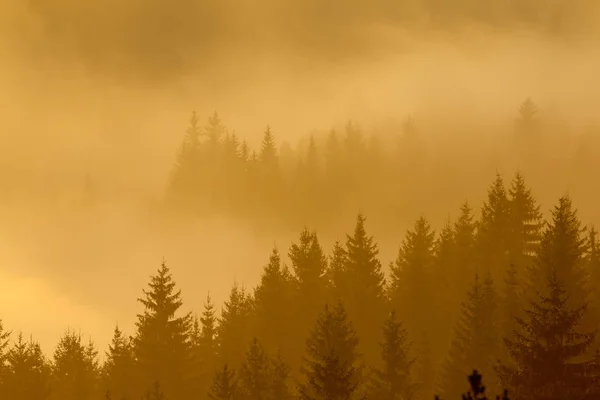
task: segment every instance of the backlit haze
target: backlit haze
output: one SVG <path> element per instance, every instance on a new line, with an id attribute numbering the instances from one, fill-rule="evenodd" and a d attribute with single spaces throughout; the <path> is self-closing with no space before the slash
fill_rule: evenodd
<path id="1" fill-rule="evenodd" d="M 577 156 L 584 139 L 593 144 L 586 150 L 597 156 L 600 94 L 600 36 L 593 23 L 600 22 L 600 8 L 595 1 L 555 1 L 554 17 L 539 14 L 544 24 L 511 23 L 516 17 L 499 13 L 494 28 L 469 17 L 451 16 L 443 5 L 425 7 L 419 2 L 407 2 L 406 10 L 398 10 L 383 0 L 371 2 L 279 1 L 149 1 L 1 0 L 0 29 L 0 320 L 39 340 L 48 353 L 67 327 L 78 329 L 104 349 L 117 322 L 132 334 L 135 313 L 142 310 L 135 300 L 165 257 L 183 294 L 184 306 L 199 311 L 209 290 L 219 307 L 234 280 L 253 288 L 275 242 L 284 253 L 302 227 L 272 226 L 258 230 L 250 223 L 214 213 L 211 218 L 181 221 L 160 210 L 166 181 L 193 109 L 203 120 L 217 110 L 225 125 L 256 148 L 268 123 L 280 145 L 286 141 L 293 148 L 308 134 L 342 125 L 350 118 L 371 131 L 400 123 L 410 114 L 419 122 L 434 166 L 470 173 L 452 186 L 442 180 L 422 182 L 423 190 L 437 186 L 439 191 L 397 221 L 392 233 L 375 210 L 365 210 L 372 233 L 379 242 L 384 266 L 395 257 L 403 233 L 422 212 L 438 229 L 467 197 L 477 209 L 497 170 L 509 177 L 521 166 L 545 213 L 563 193 L 570 192 L 584 222 L 600 224 L 600 171 L 600 162 L 592 160 L 584 178 L 576 179 L 574 170 L 563 168 Z M 534 99 L 547 123 L 562 133 L 547 140 L 545 164 L 529 171 L 514 158 L 500 132 L 511 132 L 519 104 L 527 97 Z M 325 250 L 352 228 L 359 203 L 341 225 L 320 228 Z M 92 181 L 96 203 L 92 209 L 79 206 L 87 177 Z"/>

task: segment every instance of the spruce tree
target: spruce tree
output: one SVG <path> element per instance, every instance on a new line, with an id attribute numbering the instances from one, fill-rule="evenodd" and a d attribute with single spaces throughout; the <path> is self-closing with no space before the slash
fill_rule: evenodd
<path id="1" fill-rule="evenodd" d="M 461 207 L 459 217 L 454 225 L 455 252 L 453 261 L 455 267 L 453 276 L 455 280 L 454 285 L 456 291 L 462 293 L 467 292 L 467 285 L 464 281 L 464 276 L 472 276 L 475 272 L 476 259 L 475 255 L 476 247 L 476 235 L 477 223 L 474 219 L 473 210 L 468 202 L 464 202 Z"/>
<path id="2" fill-rule="evenodd" d="M 90 400 L 95 398 L 99 393 L 96 392 L 97 375 L 97 362 L 94 356 L 95 350 L 91 349 L 87 346 L 83 345 L 81 335 L 69 330 L 61 337 L 54 354 L 52 369 L 52 387 L 51 400 Z"/>
<path id="3" fill-rule="evenodd" d="M 271 367 L 270 360 L 262 347 L 255 337 L 246 353 L 245 361 L 242 363 L 239 374 L 239 379 L 240 399 L 245 400 L 268 400 L 271 393 L 270 381 L 271 375 Z"/>
<path id="4" fill-rule="evenodd" d="M 597 325 L 600 320 L 600 239 L 597 231 L 593 226 L 589 231 L 587 239 L 587 251 L 585 257 L 585 265 L 586 273 L 589 277 L 590 301 L 589 311 L 590 317 Z M 600 345 L 597 339 L 593 347 L 597 350 Z"/>
<path id="5" fill-rule="evenodd" d="M 132 346 L 130 339 L 125 336 L 117 325 L 114 330 L 112 340 L 106 353 L 106 360 L 102 368 L 103 385 L 103 389 L 110 392 L 113 398 L 117 400 L 126 399 L 131 399 L 135 393 L 132 389 L 132 384 L 134 384 L 136 378 L 135 371 L 135 364 Z"/>
<path id="6" fill-rule="evenodd" d="M 510 222 L 510 233 L 508 237 L 508 245 L 510 262 L 516 266 L 519 273 L 518 279 L 522 279 L 525 276 L 520 271 L 525 271 L 531 267 L 541 236 L 542 220 L 540 209 L 532 195 L 531 190 L 526 187 L 523 175 L 517 172 L 509 190 Z"/>
<path id="7" fill-rule="evenodd" d="M 508 241 L 511 233 L 510 228 L 510 205 L 507 192 L 501 175 L 497 173 L 496 178 L 488 191 L 487 200 L 484 204 L 481 211 L 481 218 L 478 225 L 477 236 L 477 246 L 478 264 L 484 267 L 490 272 L 492 279 L 496 282 L 501 282 L 505 275 L 506 269 L 510 263 L 508 249 Z"/>
<path id="8" fill-rule="evenodd" d="M 492 280 L 489 276 L 483 281 L 476 273 L 475 278 L 467 298 L 463 305 L 460 319 L 456 326 L 454 337 L 451 343 L 450 350 L 443 369 L 441 385 L 441 390 L 445 399 L 459 398 L 464 389 L 462 382 L 469 369 L 475 366 L 487 376 L 492 377 L 500 342 L 496 320 L 497 312 L 496 307 L 497 299 Z"/>
<path id="9" fill-rule="evenodd" d="M 267 127 L 264 133 L 259 157 L 261 162 L 266 165 L 270 166 L 274 165 L 277 161 L 277 153 L 275 141 L 274 136 L 269 125 Z"/>
<path id="10" fill-rule="evenodd" d="M 253 307 L 253 298 L 246 292 L 245 288 L 235 282 L 229 294 L 229 299 L 224 303 L 218 325 L 217 332 L 220 360 L 220 364 L 227 364 L 235 370 L 241 365 L 247 346 L 248 337 L 252 335 L 253 327 L 250 326 Z"/>
<path id="11" fill-rule="evenodd" d="M 202 132 L 202 133 L 207 139 L 207 143 L 209 147 L 209 151 L 212 157 L 217 156 L 217 150 L 219 145 L 220 145 L 224 135 L 226 134 L 226 129 L 220 117 L 216 111 L 215 111 L 209 118 Z"/>
<path id="12" fill-rule="evenodd" d="M 213 381 L 211 389 L 208 395 L 211 400 L 237 400 L 239 390 L 236 376 L 234 371 L 226 364 L 225 364 L 222 369 L 216 372 Z"/>
<path id="13" fill-rule="evenodd" d="M 577 210 L 573 208 L 571 200 L 567 195 L 559 199 L 559 203 L 552 211 L 552 218 L 543 233 L 538 252 L 530 271 L 528 292 L 534 294 L 538 291 L 544 292 L 547 287 L 544 283 L 555 273 L 569 297 L 569 304 L 577 308 L 589 302 L 589 289 L 585 267 L 585 258 L 587 243 L 585 235 L 585 229 L 582 225 L 577 215 Z"/>
<path id="14" fill-rule="evenodd" d="M 20 332 L 14 344 L 7 353 L 8 371 L 4 395 L 6 399 L 33 400 L 43 400 L 48 399 L 50 392 L 50 368 L 44 357 L 38 344 L 32 341 L 25 341 Z"/>
<path id="15" fill-rule="evenodd" d="M 271 361 L 270 390 L 270 394 L 269 398 L 272 400 L 291 400 L 293 397 L 288 382 L 290 377 L 291 369 L 285 362 L 282 357 L 281 352 L 277 351 L 276 355 Z"/>
<path id="16" fill-rule="evenodd" d="M 145 306 L 143 314 L 139 314 L 136 324 L 137 332 L 133 342 L 136 361 L 141 380 L 142 389 L 146 390 L 157 381 L 168 398 L 176 399 L 185 393 L 188 384 L 187 373 L 189 365 L 189 348 L 188 335 L 191 324 L 191 314 L 178 315 L 182 306 L 181 290 L 176 290 L 176 284 L 173 280 L 170 270 L 164 261 L 155 276 L 151 277 L 148 291 L 144 290 L 144 297 L 138 300 Z"/>
<path id="17" fill-rule="evenodd" d="M 422 217 L 416 221 L 413 229 L 408 231 L 399 251 L 395 264 L 391 268 L 390 297 L 392 301 L 392 307 L 399 313 L 413 340 L 424 331 L 429 331 L 432 327 L 430 322 L 435 321 L 432 317 L 435 307 L 433 287 L 433 275 L 435 234 L 426 219 Z"/>
<path id="18" fill-rule="evenodd" d="M 327 258 L 319 242 L 316 232 L 310 232 L 306 227 L 300 233 L 299 242 L 291 244 L 288 255 L 291 261 L 295 289 L 294 305 L 295 309 L 294 334 L 296 343 L 303 343 L 307 338 L 310 332 L 310 328 L 314 323 L 327 300 Z M 298 351 L 293 361 L 294 367 L 299 366 L 295 363 L 301 361 L 302 351 Z"/>
<path id="19" fill-rule="evenodd" d="M 378 247 L 373 238 L 366 233 L 365 226 L 365 217 L 360 213 L 357 218 L 355 229 L 353 235 L 347 235 L 345 257 L 346 264 L 343 270 L 344 292 L 342 296 L 342 301 L 347 310 L 349 318 L 353 323 L 358 335 L 362 339 L 361 350 L 368 364 L 375 364 L 379 358 L 378 350 L 376 344 L 378 340 L 378 332 L 371 327 L 382 325 L 387 315 L 388 304 L 385 294 L 385 280 L 381 264 L 378 258 Z"/>
<path id="20" fill-rule="evenodd" d="M 306 356 L 302 370 L 305 380 L 299 387 L 300 398 L 304 400 L 351 400 L 356 393 L 361 377 L 361 367 L 357 351 L 358 339 L 352 325 L 349 321 L 342 303 L 338 302 L 334 307 L 326 306 L 320 315 L 315 327 L 307 342 Z"/>
<path id="21" fill-rule="evenodd" d="M 434 355 L 439 354 L 444 345 L 442 336 L 433 334 L 439 329 L 440 321 L 444 316 L 440 294 L 436 289 L 434 277 L 434 252 L 435 234 L 426 220 L 422 217 L 416 221 L 413 229 L 408 231 L 399 251 L 395 264 L 391 266 L 391 275 L 390 296 L 393 308 L 397 311 L 405 326 L 411 341 L 416 341 L 421 338 L 428 337 L 428 349 L 433 357 L 429 359 L 422 354 L 417 353 L 417 367 L 428 373 L 418 377 L 419 380 L 429 379 L 431 374 L 435 372 L 437 361 Z M 425 362 L 431 362 L 433 371 L 425 371 Z M 421 382 L 425 388 L 427 382 Z M 420 348 L 413 349 L 418 352 Z"/>
<path id="22" fill-rule="evenodd" d="M 218 365 L 217 319 L 215 315 L 214 305 L 209 293 L 204 304 L 204 310 L 200 319 L 201 328 L 197 345 L 197 354 L 200 360 L 200 368 L 198 382 L 200 393 L 208 393 L 211 385 L 213 377 Z"/>
<path id="23" fill-rule="evenodd" d="M 201 132 L 198 123 L 198 117 L 195 111 L 191 115 L 189 126 L 178 152 L 174 168 L 171 173 L 169 185 L 170 194 L 174 195 L 178 199 L 189 197 L 198 195 L 200 182 L 199 178 L 201 157 L 200 150 L 200 136 Z"/>
<path id="24" fill-rule="evenodd" d="M 382 362 L 382 367 L 375 370 L 374 378 L 372 384 L 371 397 L 380 400 L 409 400 L 414 399 L 416 386 L 411 375 L 411 369 L 415 361 L 409 354 L 409 345 L 407 342 L 407 335 L 401 323 L 397 320 L 395 312 L 391 312 L 385 323 L 383 331 L 383 339 L 381 352 Z"/>
<path id="25" fill-rule="evenodd" d="M 283 348 L 286 356 L 290 357 L 290 341 L 295 332 L 296 326 L 292 326 L 297 318 L 292 312 L 292 299 L 294 286 L 289 272 L 282 264 L 279 252 L 275 247 L 269 257 L 269 262 L 264 268 L 260 283 L 254 292 L 254 307 L 257 327 L 257 334 L 262 343 L 266 343 L 270 352 L 278 348 Z"/>
<path id="26" fill-rule="evenodd" d="M 518 275 L 518 271 L 515 265 L 511 263 L 504 281 L 504 289 L 501 298 L 498 316 L 499 326 L 499 330 L 501 337 L 509 337 L 517 327 L 515 322 L 517 318 L 523 318 L 523 306 L 524 302 L 521 290 L 521 286 Z M 510 363 L 510 355 L 506 346 L 500 346 L 499 357 L 504 363 Z"/>
<path id="27" fill-rule="evenodd" d="M 500 364 L 497 370 L 503 386 L 508 388 L 516 397 L 536 400 L 573 398 L 586 394 L 595 383 L 596 377 L 582 373 L 593 360 L 576 360 L 581 358 L 594 340 L 595 333 L 581 333 L 580 327 L 586 308 L 586 304 L 575 307 L 569 305 L 568 294 L 557 272 L 551 272 L 546 278 L 546 291 L 539 293 L 537 298 L 526 312 L 526 318 L 516 318 L 518 327 L 511 338 L 506 338 L 505 343 L 516 367 Z"/>
<path id="28" fill-rule="evenodd" d="M 8 345 L 9 347 L 10 332 L 4 330 L 2 320 L 0 320 L 0 395 L 4 390 L 5 382 L 7 378 L 8 372 L 7 357 Z"/>
<path id="29" fill-rule="evenodd" d="M 517 126 L 518 132 L 522 135 L 530 135 L 534 133 L 536 128 L 537 120 L 538 108 L 531 98 L 527 98 L 519 105 L 518 110 Z"/>
<path id="30" fill-rule="evenodd" d="M 326 275 L 328 290 L 328 299 L 335 301 L 337 301 L 343 298 L 344 294 L 349 293 L 349 288 L 348 275 L 346 269 L 348 264 L 346 251 L 343 246 L 339 241 L 335 241 L 329 261 L 329 266 Z"/>

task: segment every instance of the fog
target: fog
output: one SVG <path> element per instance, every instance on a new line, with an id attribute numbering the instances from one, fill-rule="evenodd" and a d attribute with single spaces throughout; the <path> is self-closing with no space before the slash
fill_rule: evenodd
<path id="1" fill-rule="evenodd" d="M 213 218 L 184 222 L 166 216 L 159 211 L 165 183 L 192 110 L 204 117 L 217 110 L 228 127 L 257 147 L 266 124 L 272 125 L 278 141 L 295 144 L 314 129 L 325 131 L 352 118 L 369 128 L 413 114 L 426 122 L 429 143 L 438 149 L 466 146 L 475 154 L 478 146 L 493 147 L 497 131 L 513 123 L 518 104 L 530 95 L 554 124 L 568 123 L 574 134 L 598 123 L 597 112 L 600 101 L 600 36 L 593 28 L 598 9 L 593 2 L 575 2 L 559 33 L 515 23 L 488 27 L 472 21 L 456 22 L 447 29 L 438 28 L 439 21 L 420 10 L 406 23 L 376 7 L 357 4 L 326 10 L 316 0 L 301 8 L 294 2 L 203 2 L 202 12 L 189 10 L 198 2 L 182 1 L 176 3 L 107 0 L 88 4 L 70 0 L 36 1 L 3 0 L 0 22 L 0 234 L 0 315 L 6 326 L 34 335 L 49 352 L 66 327 L 81 329 L 104 349 L 116 322 L 131 333 L 141 291 L 165 257 L 182 289 L 186 307 L 199 311 L 208 291 L 219 305 L 235 280 L 253 287 L 274 243 L 284 251 L 299 231 L 283 228 L 257 232 L 250 223 L 215 214 Z M 600 222 L 600 193 L 585 189 L 565 175 L 557 174 L 552 178 L 530 182 L 547 212 L 557 196 L 571 190 L 585 222 Z M 497 167 L 512 175 L 510 159 L 484 170 L 480 180 L 466 181 L 450 195 L 454 202 L 469 197 L 477 207 Z M 384 265 L 394 257 L 403 232 L 413 220 L 398 221 L 397 237 L 379 237 Z M 437 228 L 449 212 L 447 198 L 422 205 Z M 91 211 L 78 206 L 87 177 L 91 176 L 100 204 Z M 345 226 L 327 227 L 323 240 L 326 249 L 353 226 L 350 218 Z M 479 137 L 443 127 L 464 120 Z M 562 158 L 565 141 L 548 149 Z"/>

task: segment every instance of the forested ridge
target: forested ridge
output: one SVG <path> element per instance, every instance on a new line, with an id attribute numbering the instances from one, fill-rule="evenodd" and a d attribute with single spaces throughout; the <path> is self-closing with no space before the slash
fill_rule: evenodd
<path id="1" fill-rule="evenodd" d="M 45 354 L 34 339 L 25 337 L 14 327 L 0 326 L 0 399 L 38 400 L 147 399 L 310 400 L 391 399 L 458 399 L 468 387 L 467 377 L 475 368 L 485 378 L 486 393 L 495 395 L 507 390 L 511 400 L 597 399 L 600 395 L 600 345 L 595 332 L 600 323 L 600 236 L 595 228 L 582 221 L 568 193 L 556 200 L 546 219 L 522 171 L 492 177 L 483 204 L 462 203 L 455 217 L 437 231 L 422 214 L 397 244 L 397 258 L 389 265 L 382 265 L 377 239 L 370 234 L 368 214 L 356 209 L 353 231 L 339 233 L 339 240 L 330 248 L 323 248 L 312 220 L 325 225 L 333 221 L 338 203 L 379 202 L 387 189 L 372 183 L 392 182 L 401 162 L 407 172 L 419 160 L 418 129 L 414 120 L 408 119 L 402 130 L 406 157 L 400 161 L 378 150 L 376 139 L 369 141 L 357 125 L 349 122 L 342 135 L 331 131 L 320 145 L 315 137 L 308 138 L 306 155 L 286 167 L 285 149 L 278 149 L 273 131 L 267 127 L 260 151 L 254 151 L 225 128 L 216 113 L 203 128 L 194 112 L 167 186 L 166 205 L 187 217 L 220 210 L 237 218 L 270 219 L 299 227 L 299 236 L 287 247 L 276 246 L 265 256 L 260 283 L 252 289 L 233 281 L 229 297 L 219 310 L 208 294 L 201 310 L 187 303 L 176 282 L 178 266 L 162 261 L 137 299 L 140 309 L 133 332 L 125 332 L 118 326 L 102 363 L 95 343 L 72 330 L 66 330 L 53 354 Z M 519 108 L 518 139 L 525 150 L 538 136 L 535 104 L 529 99 Z M 479 374 L 471 374 L 472 398 L 481 398 Z"/>

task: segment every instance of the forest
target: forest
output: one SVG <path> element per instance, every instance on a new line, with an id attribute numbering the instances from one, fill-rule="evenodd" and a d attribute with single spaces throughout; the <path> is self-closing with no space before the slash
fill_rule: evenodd
<path id="1" fill-rule="evenodd" d="M 487 395 L 507 393 L 512 400 L 597 399 L 600 395 L 600 343 L 595 333 L 600 321 L 600 237 L 597 230 L 581 218 L 569 193 L 556 199 L 546 218 L 521 169 L 491 177 L 483 205 L 464 201 L 453 218 L 437 231 L 422 213 L 396 244 L 397 259 L 388 265 L 382 264 L 379 241 L 370 233 L 369 213 L 355 208 L 351 232 L 338 232 L 339 240 L 329 249 L 322 246 L 318 226 L 336 225 L 345 201 L 390 216 L 390 225 L 403 208 L 402 200 L 388 195 L 398 191 L 391 183 L 410 182 L 410 174 L 422 159 L 419 125 L 410 117 L 401 128 L 401 149 L 380 143 L 376 135 L 367 136 L 355 122 L 348 122 L 342 130 L 312 135 L 296 150 L 278 146 L 272 129 L 267 127 L 258 152 L 226 128 L 215 112 L 204 127 L 193 113 L 166 186 L 165 206 L 182 219 L 219 212 L 260 225 L 264 220 L 295 228 L 298 234 L 289 246 L 275 246 L 265 257 L 259 284 L 251 289 L 235 281 L 222 307 L 217 307 L 207 292 L 203 309 L 190 310 L 177 283 L 178 266 L 160 261 L 139 297 L 140 308 L 133 333 L 116 324 L 106 355 L 101 358 L 95 342 L 67 328 L 53 354 L 45 354 L 36 340 L 0 323 L 0 398 L 21 400 L 164 399 L 274 400 L 279 399 L 324 400 L 379 399 L 386 400 L 459 399 L 471 383 L 473 398 L 480 398 L 478 378 L 483 377 Z M 528 157 L 535 157 L 531 144 L 540 139 L 536 104 L 528 98 L 518 109 L 515 141 Z"/>

